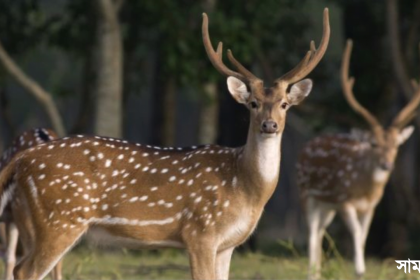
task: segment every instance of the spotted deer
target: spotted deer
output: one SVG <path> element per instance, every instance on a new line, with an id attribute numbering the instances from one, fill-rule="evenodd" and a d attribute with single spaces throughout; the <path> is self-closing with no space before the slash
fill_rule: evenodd
<path id="1" fill-rule="evenodd" d="M 312 44 L 305 57 L 294 69 L 277 79 L 272 87 L 264 89 L 263 82 L 238 62 L 228 50 L 228 58 L 237 69 L 237 73 L 229 68 L 222 62 L 222 42 L 214 51 L 209 36 L 207 15 L 203 14 L 202 32 L 204 45 L 208 56 L 215 68 L 227 78 L 228 89 L 234 99 L 249 108 L 251 119 L 246 144 L 238 149 L 212 145 L 184 148 L 160 147 L 131 143 L 124 140 L 98 136 L 90 137 L 81 135 L 59 139 L 30 149 L 16 156 L 0 174 L 2 209 L 11 198 L 14 203 L 17 199 L 24 215 L 31 215 L 30 224 L 17 223 L 18 230 L 23 231 L 28 227 L 33 228 L 33 241 L 29 252 L 17 266 L 14 272 L 16 279 L 42 279 L 56 263 L 85 233 L 91 234 L 99 241 L 127 246 L 154 248 L 167 247 L 184 248 L 188 251 L 193 279 L 228 279 L 231 255 L 235 247 L 244 242 L 255 228 L 266 203 L 271 196 L 278 182 L 280 161 L 280 147 L 287 109 L 299 103 L 311 92 L 312 81 L 304 78 L 316 67 L 327 49 L 330 34 L 328 10 L 325 9 L 323 17 L 323 35 L 318 49 Z"/>
<path id="2" fill-rule="evenodd" d="M 397 115 L 388 128 L 384 128 L 374 116 L 355 99 L 353 91 L 354 79 L 348 77 L 350 59 L 352 47 L 352 41 L 348 40 L 343 56 L 341 70 L 341 82 L 344 95 L 350 106 L 367 121 L 371 128 L 371 131 L 354 131 L 349 134 L 328 135 L 316 137 L 305 146 L 299 158 L 297 166 L 297 182 L 300 188 L 307 214 L 307 219 L 309 230 L 309 278 L 319 278 L 320 274 L 322 251 L 322 240 L 326 229 L 338 211 L 353 236 L 355 271 L 360 278 L 365 272 L 364 251 L 366 239 L 376 206 L 382 198 L 385 186 L 392 171 L 399 146 L 411 136 L 414 128 L 412 126 L 404 127 L 411 120 L 420 101 L 420 88 L 417 87 L 415 93 L 410 101 Z"/>
<path id="3" fill-rule="evenodd" d="M 15 138 L 11 145 L 3 154 L 0 161 L 0 170 L 7 166 L 14 155 L 29 148 L 52 140 L 58 138 L 55 132 L 51 130 L 43 128 L 36 128 L 23 132 L 22 134 Z M 6 244 L 6 252 L 4 258 L 5 266 L 4 279 L 13 279 L 13 271 L 16 261 L 16 250 L 18 242 L 19 234 L 14 220 L 16 213 L 19 209 L 15 209 L 15 205 L 12 203 L 7 206 L 4 211 L 2 217 L 2 221 L 4 222 L 7 233 Z M 56 279 L 62 279 L 61 268 L 61 261 L 57 263 L 51 278 Z M 20 219 L 27 219 L 29 216 L 21 216 Z"/>

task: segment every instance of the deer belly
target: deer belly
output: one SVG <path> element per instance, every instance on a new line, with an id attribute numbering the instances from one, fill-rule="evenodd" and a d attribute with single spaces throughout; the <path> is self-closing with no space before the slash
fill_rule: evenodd
<path id="1" fill-rule="evenodd" d="M 123 247 L 136 249 L 141 248 L 185 248 L 182 242 L 176 240 L 172 240 L 168 238 L 160 239 L 157 238 L 151 239 L 140 238 L 141 234 L 130 233 L 117 228 L 107 228 L 99 226 L 95 226 L 90 228 L 86 236 L 86 237 L 89 242 L 97 245 L 115 247 Z M 116 232 L 120 232 L 124 234 L 116 234 Z"/>
<path id="2" fill-rule="evenodd" d="M 370 210 L 376 207 L 376 206 L 379 201 L 378 199 L 359 198 L 351 200 L 351 203 L 356 209 L 359 212 L 365 212 Z"/>

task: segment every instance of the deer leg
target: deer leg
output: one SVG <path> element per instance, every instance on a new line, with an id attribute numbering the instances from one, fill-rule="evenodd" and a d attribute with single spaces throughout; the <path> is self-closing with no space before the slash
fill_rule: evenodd
<path id="1" fill-rule="evenodd" d="M 229 279 L 229 273 L 231 258 L 232 254 L 234 250 L 234 247 L 232 247 L 219 252 L 217 252 L 216 259 L 216 279 L 225 280 Z"/>
<path id="2" fill-rule="evenodd" d="M 62 280 L 62 267 L 63 259 L 59 260 L 51 272 L 51 278 L 54 280 Z"/>
<path id="3" fill-rule="evenodd" d="M 68 250 L 69 251 L 80 238 L 87 229 L 85 226 L 67 231 L 60 231 L 52 229 L 47 229 L 40 231 L 43 234 L 36 235 L 33 246 L 33 250 L 30 251 L 15 268 L 14 273 L 15 279 L 42 279 L 46 276 L 65 254 Z"/>
<path id="4" fill-rule="evenodd" d="M 309 230 L 309 266 L 308 279 L 318 279 L 320 272 L 320 261 L 318 258 L 320 249 L 318 248 L 320 247 L 319 240 L 320 242 L 319 233 L 319 229 L 320 219 L 321 213 L 319 208 L 314 205 L 310 199 L 309 201 L 307 211 L 307 219 Z"/>
<path id="5" fill-rule="evenodd" d="M 353 206 L 349 205 L 345 205 L 342 211 L 342 215 L 345 222 L 351 233 L 353 238 L 354 250 L 354 255 L 355 267 L 356 275 L 360 278 L 362 277 L 365 271 L 365 265 L 363 247 L 363 232 L 361 224 L 359 222 L 357 212 Z"/>
<path id="6" fill-rule="evenodd" d="M 320 210 L 320 219 L 318 233 L 318 239 L 319 237 L 318 245 L 319 243 L 318 250 L 318 258 L 321 263 L 322 257 L 322 241 L 325 234 L 326 229 L 331 223 L 336 213 L 335 210 L 331 209 L 324 209 L 326 208 Z"/>
<path id="7" fill-rule="evenodd" d="M 372 220 L 374 213 L 374 209 L 370 209 L 366 212 L 359 213 L 358 218 L 362 228 L 362 242 L 363 250 L 364 252 L 365 248 L 367 238 Z"/>
<path id="8" fill-rule="evenodd" d="M 216 258 L 216 250 L 213 242 L 202 242 L 198 241 L 197 243 L 192 244 L 193 246 L 188 247 L 189 256 L 192 276 L 193 280 L 199 280 L 206 279 L 210 280 L 212 279 L 216 279 L 215 271 L 216 272 L 215 266 Z"/>
<path id="9" fill-rule="evenodd" d="M 2 244 L 1 245 L 1 251 L 2 255 L 4 253 L 3 250 L 7 250 L 4 248 L 6 247 L 7 239 L 6 226 L 7 220 L 5 221 L 0 221 L 0 239 Z M 5 209 L 2 215 L 3 215 L 2 217 L 3 219 L 7 219 L 7 217 L 3 217 L 8 214 L 6 213 L 7 209 Z"/>
<path id="10" fill-rule="evenodd" d="M 13 279 L 13 270 L 15 266 L 16 262 L 16 251 L 18 240 L 19 234 L 18 230 L 16 226 L 13 222 L 7 222 L 5 223 L 7 232 L 6 245 L 7 246 L 6 250 L 5 261 L 6 265 L 5 274 L 5 279 Z"/>

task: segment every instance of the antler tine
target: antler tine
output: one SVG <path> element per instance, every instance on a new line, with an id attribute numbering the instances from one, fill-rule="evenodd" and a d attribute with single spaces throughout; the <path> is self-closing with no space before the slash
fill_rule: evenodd
<path id="1" fill-rule="evenodd" d="M 286 77 L 291 77 L 295 76 L 299 72 L 302 67 L 305 67 L 313 54 L 313 53 L 310 49 L 306 54 L 304 58 L 296 65 L 297 66 L 285 74 L 281 77 L 275 80 L 275 82 L 277 82 L 284 81 L 289 82 Z"/>
<path id="2" fill-rule="evenodd" d="M 367 122 L 371 125 L 374 130 L 376 130 L 381 127 L 380 123 L 377 120 L 371 113 L 358 102 L 354 96 L 353 90 L 353 86 L 355 81 L 353 77 L 349 77 L 349 66 L 352 49 L 352 40 L 348 39 L 347 42 L 346 47 L 343 54 L 341 69 L 341 79 L 342 89 L 344 93 L 345 97 L 347 101 L 353 109 L 355 111 L 359 114 L 366 119 Z"/>
<path id="3" fill-rule="evenodd" d="M 208 30 L 208 18 L 206 13 L 203 13 L 202 34 L 204 46 L 206 50 L 208 56 L 211 62 L 216 69 L 222 74 L 226 76 L 233 76 L 237 78 L 246 83 L 250 83 L 251 79 L 256 78 L 251 72 L 252 77 L 247 74 L 251 73 L 243 67 L 240 63 L 235 60 L 238 64 L 234 64 L 238 69 L 240 73 L 233 71 L 226 66 L 223 62 L 222 58 L 223 46 L 222 42 L 219 42 L 216 53 L 212 46 Z M 244 68 L 247 71 L 243 71 Z"/>
<path id="4" fill-rule="evenodd" d="M 279 78 L 274 82 L 284 81 L 290 84 L 294 83 L 302 79 L 310 73 L 317 65 L 320 61 L 324 55 L 328 46 L 330 36 L 329 13 L 329 9 L 325 7 L 323 15 L 323 33 L 321 41 L 318 49 L 316 49 L 313 41 L 311 41 L 310 46 L 310 50 L 296 67 Z"/>
<path id="5" fill-rule="evenodd" d="M 416 108 L 417 108 L 420 103 L 420 88 L 417 84 L 417 82 L 413 83 L 413 85 L 417 85 L 415 88 L 415 92 L 412 97 L 408 104 L 404 107 L 394 119 L 392 122 L 391 126 L 399 128 L 401 128 L 409 122 L 414 117 Z"/>
<path id="6" fill-rule="evenodd" d="M 222 59 L 223 49 L 223 43 L 221 42 L 219 42 L 218 45 L 216 52 L 220 59 Z"/>
<path id="7" fill-rule="evenodd" d="M 239 72 L 250 80 L 261 80 L 248 70 L 238 61 L 236 59 L 233 55 L 232 51 L 229 49 L 227 52 L 227 54 L 228 58 L 233 65 L 237 68 Z"/>

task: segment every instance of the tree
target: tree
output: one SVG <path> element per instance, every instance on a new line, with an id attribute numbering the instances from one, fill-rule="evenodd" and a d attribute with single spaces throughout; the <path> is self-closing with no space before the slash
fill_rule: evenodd
<path id="1" fill-rule="evenodd" d="M 0 42 L 0 61 L 7 72 L 23 87 L 31 94 L 42 104 L 46 111 L 52 123 L 52 126 L 57 133 L 62 136 L 66 135 L 65 128 L 57 107 L 53 99 L 51 94 L 41 87 L 37 82 L 33 80 L 22 71 L 19 67 L 8 54 Z"/>
<path id="2" fill-rule="evenodd" d="M 217 82 L 210 80 L 204 83 L 202 91 L 203 91 L 202 98 L 202 104 L 200 112 L 199 124 L 198 129 L 198 142 L 201 144 L 213 144 L 217 141 L 218 131 L 219 103 Z M 203 9 L 206 13 L 213 14 L 216 4 L 216 0 L 205 0 L 203 4 Z"/>
<path id="3" fill-rule="evenodd" d="M 21 0 L 10 3 L 5 2 L 0 3 L 0 9 L 4 12 L 0 20 L 0 28 L 4 30 L 2 40 L 4 39 L 6 46 L 10 46 L 14 54 L 23 53 L 34 46 L 37 43 L 43 41 L 46 28 L 49 26 L 50 22 L 44 18 L 36 0 L 25 1 Z M 65 128 L 57 107 L 51 94 L 35 81 L 24 73 L 7 52 L 0 39 L 0 62 L 6 72 L 39 101 L 46 111 L 53 127 L 59 135 L 65 135 Z"/>
<path id="4" fill-rule="evenodd" d="M 118 137 L 122 137 L 122 61 L 123 51 L 120 25 L 118 17 L 118 13 L 122 4 L 123 0 L 95 0 L 95 5 L 97 14 L 96 31 L 95 69 L 96 75 L 96 81 L 93 91 L 96 98 L 96 106 L 95 133 L 99 135 Z"/>

